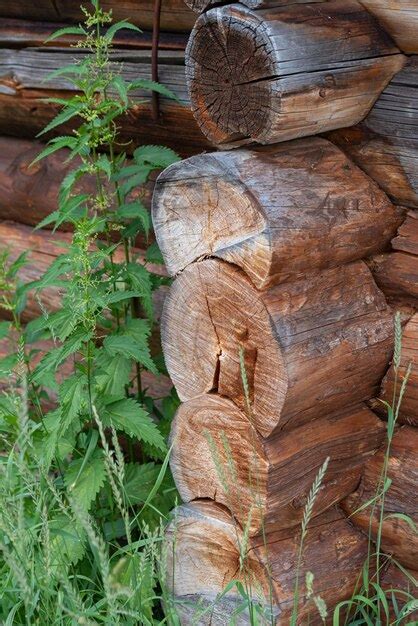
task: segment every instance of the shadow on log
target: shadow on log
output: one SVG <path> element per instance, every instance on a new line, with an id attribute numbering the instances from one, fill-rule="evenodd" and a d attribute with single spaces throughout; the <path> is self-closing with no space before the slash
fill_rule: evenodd
<path id="1" fill-rule="evenodd" d="M 376 181 L 395 203 L 411 207 L 418 207 L 418 57 L 414 56 L 408 60 L 407 66 L 395 76 L 386 88 L 363 123 L 353 128 L 348 128 L 330 133 L 329 138 L 338 145 L 370 176 Z"/>
<path id="2" fill-rule="evenodd" d="M 411 526 L 418 523 L 418 495 L 417 491 L 418 477 L 418 429 L 407 426 L 403 426 L 394 436 L 389 457 L 388 476 L 392 482 L 385 496 L 385 513 L 382 529 L 382 550 L 393 556 L 405 567 L 416 568 L 418 561 L 418 534 Z M 351 516 L 352 521 L 362 529 L 367 534 L 369 530 L 370 516 L 372 512 L 371 532 L 372 536 L 376 537 L 379 523 L 380 505 L 363 508 L 360 512 L 356 512 L 360 507 L 374 497 L 381 486 L 379 482 L 383 465 L 385 449 L 383 449 L 366 463 L 362 480 L 356 492 L 343 501 L 342 505 L 347 514 Z M 410 517 L 412 521 L 411 525 L 396 514 L 406 515 Z"/>
<path id="3" fill-rule="evenodd" d="M 233 611 L 241 607 L 238 624 L 250 624 L 248 613 L 242 608 L 243 600 L 236 587 L 229 590 L 218 605 L 216 598 L 231 581 L 237 580 L 241 582 L 259 608 L 261 614 L 269 624 L 288 625 L 291 616 L 295 581 L 297 552 L 300 539 L 299 533 L 294 531 L 281 531 L 267 536 L 265 545 L 262 538 L 250 540 L 247 547 L 241 529 L 234 523 L 225 509 L 208 502 L 198 502 L 178 508 L 174 514 L 174 520 L 166 533 L 170 542 L 167 551 L 167 586 L 173 593 L 182 624 L 198 624 L 202 626 L 225 626 L 229 624 Z M 308 533 L 300 579 L 301 583 L 299 607 L 300 623 L 318 626 L 322 621 L 312 601 L 307 599 L 304 584 L 306 571 L 314 572 L 314 585 L 327 605 L 330 615 L 338 601 L 350 598 L 356 586 L 358 575 L 367 553 L 367 539 L 348 522 L 339 510 L 333 509 L 312 520 Z"/>
<path id="4" fill-rule="evenodd" d="M 403 211 L 393 206 L 378 186 L 329 142 L 319 138 L 310 138 L 272 147 L 199 155 L 169 167 L 158 178 L 153 199 L 153 221 L 157 239 L 170 274 L 175 275 L 193 261 L 206 256 L 215 256 L 240 266 L 258 288 L 303 276 L 307 271 L 340 265 L 385 249 L 403 218 Z"/>
<path id="5" fill-rule="evenodd" d="M 246 407 L 240 365 L 240 349 L 244 355 L 254 426 L 264 437 L 278 427 L 298 426 L 312 419 L 372 397 L 386 370 L 392 350 L 392 314 L 382 293 L 378 290 L 366 265 L 360 262 L 310 275 L 303 280 L 279 285 L 258 293 L 239 268 L 217 260 L 208 260 L 191 265 L 180 274 L 172 286 L 165 303 L 162 319 L 162 340 L 167 367 L 180 397 L 184 401 L 214 391 L 231 399 L 241 408 Z"/>
<path id="6" fill-rule="evenodd" d="M 370 110 L 376 99 L 396 72 L 402 68 L 405 59 L 370 14 L 354 0 L 332 0 L 326 3 L 298 4 L 253 11 L 238 4 L 212 9 L 199 18 L 192 32 L 186 53 L 186 66 L 193 110 L 201 129 L 211 142 L 219 146 L 230 147 L 255 142 L 266 144 L 318 133 L 358 123 Z"/>
<path id="7" fill-rule="evenodd" d="M 248 526 L 251 535 L 295 526 L 301 523 L 308 495 L 315 478 L 326 458 L 330 457 L 327 472 L 315 502 L 314 515 L 318 515 L 347 496 L 358 486 L 364 461 L 382 444 L 385 434 L 385 427 L 382 421 L 362 404 L 334 415 L 320 418 L 289 432 L 262 439 L 251 424 L 251 416 L 246 416 L 230 400 L 214 395 L 207 395 L 182 404 L 176 413 L 171 432 L 172 451 L 170 462 L 172 473 L 183 502 L 199 499 L 211 499 L 229 509 L 242 528 Z"/>

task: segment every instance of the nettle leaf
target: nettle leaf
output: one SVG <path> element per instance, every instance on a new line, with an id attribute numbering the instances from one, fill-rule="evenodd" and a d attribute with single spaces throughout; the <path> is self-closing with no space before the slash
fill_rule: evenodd
<path id="1" fill-rule="evenodd" d="M 146 501 L 157 480 L 161 469 L 161 465 L 152 462 L 143 464 L 131 463 L 125 465 L 125 475 L 124 490 L 128 500 L 131 505 L 142 503 Z"/>
<path id="2" fill-rule="evenodd" d="M 138 263 L 129 263 L 126 267 L 125 276 L 126 280 L 138 294 L 141 299 L 141 303 L 148 318 L 151 320 L 153 319 L 153 304 L 152 297 L 153 285 L 149 271 L 142 265 Z"/>
<path id="3" fill-rule="evenodd" d="M 131 371 L 131 360 L 120 354 L 110 357 L 103 349 L 96 359 L 96 364 L 100 369 L 100 374 L 95 377 L 96 385 L 103 394 L 116 397 L 123 395 L 125 391 L 125 387 L 129 382 Z"/>
<path id="4" fill-rule="evenodd" d="M 49 525 L 51 557 L 51 562 L 53 567 L 63 567 L 65 571 L 69 564 L 75 564 L 81 560 L 84 556 L 86 551 L 86 535 L 80 524 L 75 523 L 65 515 L 57 515 L 54 519 L 50 520 Z"/>
<path id="5" fill-rule="evenodd" d="M 48 352 L 42 359 L 34 371 L 31 377 L 31 382 L 35 384 L 43 384 L 44 377 L 55 373 L 58 368 L 67 358 L 81 349 L 83 345 L 92 339 L 93 333 L 92 331 L 86 331 L 83 327 L 75 331 L 66 341 L 63 345 Z"/>
<path id="6" fill-rule="evenodd" d="M 144 206 L 142 202 L 138 201 L 130 202 L 119 207 L 115 213 L 116 216 L 121 219 L 138 219 L 143 229 L 147 236 L 148 236 L 151 226 L 151 222 L 149 213 L 148 209 Z"/>
<path id="7" fill-rule="evenodd" d="M 69 100 L 66 107 L 37 135 L 37 137 L 41 136 L 45 134 L 75 117 L 79 115 L 84 106 L 82 103 L 76 103 Z"/>
<path id="8" fill-rule="evenodd" d="M 113 425 L 117 430 L 122 430 L 130 436 L 146 442 L 161 450 L 165 450 L 166 448 L 164 440 L 160 432 L 148 413 L 132 398 L 126 398 L 107 404 L 101 416 L 105 425 L 109 426 Z"/>
<path id="9" fill-rule="evenodd" d="M 83 373 L 78 373 L 71 376 L 61 383 L 59 394 L 60 404 L 60 416 L 61 428 L 65 431 L 78 416 L 81 410 L 86 406 L 86 402 L 85 398 L 88 384 L 87 378 Z"/>
<path id="10" fill-rule="evenodd" d="M 165 86 L 161 84 L 151 80 L 147 79 L 139 79 L 130 83 L 130 90 L 140 90 L 153 91 L 173 100 L 179 101 L 179 99 L 174 92 Z"/>
<path id="11" fill-rule="evenodd" d="M 160 249 L 157 242 L 153 242 L 147 249 L 145 258 L 148 263 L 159 265 L 164 265 L 164 260 Z"/>
<path id="12" fill-rule="evenodd" d="M 89 510 L 97 495 L 103 486 L 106 480 L 106 470 L 102 450 L 96 449 L 86 463 L 84 458 L 73 460 L 70 464 L 64 474 L 64 482 L 72 498 L 81 509 Z"/>
<path id="13" fill-rule="evenodd" d="M 77 143 L 77 139 L 75 137 L 67 136 L 61 136 L 53 139 L 49 141 L 47 146 L 42 150 L 32 162 L 31 165 L 35 164 L 39 161 L 45 158 L 59 150 L 64 148 L 68 148 L 73 149 Z"/>
<path id="14" fill-rule="evenodd" d="M 8 278 L 14 278 L 22 267 L 24 267 L 27 263 L 29 251 L 25 251 L 19 255 L 15 261 L 8 266 L 6 274 Z"/>
<path id="15" fill-rule="evenodd" d="M 144 319 L 130 319 L 126 325 L 126 327 L 117 334 L 111 335 L 105 338 L 103 345 L 108 354 L 113 356 L 119 354 L 131 358 L 142 365 L 151 372 L 157 375 L 158 370 L 151 357 L 148 341 L 150 333 L 150 326 L 148 321 Z"/>
<path id="16" fill-rule="evenodd" d="M 78 26 L 74 26 L 64 27 L 59 29 L 52 34 L 46 39 L 44 43 L 48 43 L 66 35 L 77 35 L 86 36 L 87 34 L 86 30 L 80 25 Z"/>
<path id="17" fill-rule="evenodd" d="M 134 151 L 134 161 L 140 165 L 146 163 L 151 165 L 158 169 L 167 167 L 181 160 L 179 155 L 171 149 L 163 146 L 153 145 L 146 145 L 138 148 Z"/>
<path id="18" fill-rule="evenodd" d="M 109 27 L 109 28 L 106 32 L 106 39 L 111 43 L 114 37 L 117 32 L 124 29 L 127 30 L 133 30 L 139 33 L 143 32 L 136 26 L 127 21 L 123 20 L 116 23 Z"/>
<path id="19" fill-rule="evenodd" d="M 71 272 L 72 267 L 71 262 L 65 254 L 57 256 L 40 279 L 29 284 L 27 288 L 34 289 L 32 288 L 41 289 L 57 285 L 57 284 L 61 284 L 61 280 L 57 281 L 59 279 L 64 275 Z"/>

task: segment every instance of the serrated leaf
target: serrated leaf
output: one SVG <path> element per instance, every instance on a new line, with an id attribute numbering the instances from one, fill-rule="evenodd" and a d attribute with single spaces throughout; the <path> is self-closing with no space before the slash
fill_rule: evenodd
<path id="1" fill-rule="evenodd" d="M 66 148 L 73 149 L 77 141 L 75 138 L 68 136 L 60 136 L 62 137 L 57 137 L 51 140 L 45 148 L 38 154 L 36 158 L 32 161 L 31 166 L 35 164 L 39 161 L 47 157 L 61 149 Z"/>
<path id="2" fill-rule="evenodd" d="M 130 263 L 126 265 L 125 278 L 128 283 L 139 295 L 141 299 L 141 304 L 148 318 L 151 320 L 153 319 L 153 307 L 152 294 L 153 286 L 150 273 L 144 266 L 138 263 Z M 136 327 L 139 331 L 139 326 Z M 129 328 L 127 333 L 130 333 Z M 149 334 L 149 330 L 148 332 L 147 337 Z"/>
<path id="3" fill-rule="evenodd" d="M 148 320 L 140 319 L 135 319 L 128 322 L 126 326 L 119 334 L 111 335 L 105 338 L 103 345 L 106 351 L 113 356 L 119 354 L 131 358 L 142 365 L 151 372 L 157 375 L 158 371 L 151 357 L 148 341 L 150 330 Z"/>
<path id="4" fill-rule="evenodd" d="M 124 490 L 129 503 L 132 505 L 145 502 L 151 491 L 160 473 L 161 466 L 152 462 L 143 464 L 130 463 L 125 466 L 125 475 Z"/>
<path id="5" fill-rule="evenodd" d="M 134 202 L 123 205 L 119 207 L 115 213 L 118 218 L 123 219 L 138 219 L 140 222 L 145 233 L 148 235 L 151 227 L 151 222 L 149 212 L 147 208 L 139 201 L 134 201 Z"/>
<path id="6" fill-rule="evenodd" d="M 139 89 L 156 92 L 170 99 L 178 101 L 178 97 L 170 89 L 163 85 L 151 80 L 147 79 L 139 79 L 130 83 L 130 89 L 135 90 Z"/>
<path id="7" fill-rule="evenodd" d="M 7 321 L 1 321 L 0 324 L 0 340 L 1 340 L 7 337 L 9 333 L 11 327 L 11 323 Z"/>
<path id="8" fill-rule="evenodd" d="M 102 450 L 97 449 L 85 464 L 83 459 L 73 460 L 65 471 L 64 477 L 64 481 L 70 495 L 80 508 L 88 511 L 105 482 L 106 478 L 106 470 Z"/>
<path id="9" fill-rule="evenodd" d="M 124 394 L 125 388 L 129 381 L 131 370 L 131 361 L 121 354 L 117 354 L 111 357 L 107 355 L 106 351 L 102 351 L 96 362 L 101 371 L 96 377 L 96 384 L 101 392 L 106 395 L 113 396 L 120 396 Z"/>
<path id="10" fill-rule="evenodd" d="M 83 558 L 86 550 L 85 546 L 86 540 L 85 532 L 80 526 L 75 524 L 68 517 L 61 515 L 50 521 L 49 525 L 51 558 L 53 567 L 62 567 L 64 572 L 70 563 L 75 564 Z"/>
<path id="11" fill-rule="evenodd" d="M 157 265 L 163 265 L 164 261 L 163 256 L 157 242 L 153 242 L 148 248 L 146 252 L 145 259 L 148 263 L 151 263 Z"/>
<path id="12" fill-rule="evenodd" d="M 132 30 L 141 33 L 142 31 L 136 26 L 127 21 L 123 20 L 116 23 L 109 27 L 109 28 L 106 32 L 106 38 L 110 43 L 114 37 L 117 32 L 124 29 L 127 30 Z"/>
<path id="13" fill-rule="evenodd" d="M 60 421 L 62 430 L 65 432 L 71 424 L 77 417 L 82 408 L 86 405 L 85 396 L 87 389 L 87 377 L 82 374 L 74 374 L 61 383 L 59 392 L 60 408 Z"/>
<path id="14" fill-rule="evenodd" d="M 82 104 L 67 106 L 39 133 L 38 133 L 37 137 L 41 136 L 45 134 L 75 117 L 79 114 L 83 107 L 84 106 Z"/>
<path id="15" fill-rule="evenodd" d="M 147 145 L 137 148 L 134 152 L 134 161 L 140 165 L 146 163 L 152 165 L 156 168 L 165 168 L 176 162 L 181 160 L 178 154 L 171 149 L 163 146 L 153 145 Z"/>
<path id="16" fill-rule="evenodd" d="M 46 39 L 44 43 L 48 43 L 66 35 L 87 35 L 85 29 L 80 26 L 70 26 L 68 27 L 64 27 L 59 29 L 53 33 Z"/>
<path id="17" fill-rule="evenodd" d="M 132 398 L 127 398 L 110 403 L 106 406 L 101 416 L 105 424 L 109 426 L 112 425 L 118 430 L 122 430 L 132 437 L 142 440 L 162 450 L 165 450 L 165 442 L 160 432 L 148 413 Z"/>

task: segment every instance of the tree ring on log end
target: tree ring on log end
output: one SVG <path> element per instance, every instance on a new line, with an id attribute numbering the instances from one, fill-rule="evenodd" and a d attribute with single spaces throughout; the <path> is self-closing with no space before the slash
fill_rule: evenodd
<path id="1" fill-rule="evenodd" d="M 228 19 L 215 8 L 200 17 L 190 38 L 186 54 L 187 63 L 186 68 L 192 106 L 203 132 L 210 140 L 219 145 L 231 142 L 246 144 L 255 141 L 263 142 L 263 135 L 267 133 L 271 124 L 272 112 L 272 87 L 270 79 L 278 73 L 274 59 L 274 50 L 265 25 L 259 17 L 247 9 L 238 5 L 234 5 L 229 8 Z M 277 109 L 277 97 L 274 101 Z"/>
<path id="2" fill-rule="evenodd" d="M 207 260 L 193 264 L 177 277 L 165 302 L 162 320 L 162 340 L 167 368 L 182 401 L 198 397 L 206 393 L 215 392 L 229 397 L 246 413 L 247 407 L 240 366 L 240 352 L 244 358 L 250 396 L 251 414 L 255 428 L 265 437 L 277 426 L 288 388 L 288 377 L 281 349 L 268 312 L 258 293 L 240 269 L 218 260 Z"/>

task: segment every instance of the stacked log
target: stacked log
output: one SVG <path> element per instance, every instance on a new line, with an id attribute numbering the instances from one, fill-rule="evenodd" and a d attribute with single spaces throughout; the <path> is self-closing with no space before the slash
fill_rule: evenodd
<path id="1" fill-rule="evenodd" d="M 369 112 L 380 93 L 403 64 L 405 59 L 384 31 L 363 7 L 354 0 L 331 0 L 325 3 L 293 3 L 269 8 L 252 10 L 237 4 L 212 9 L 200 16 L 193 30 L 188 44 L 186 66 L 193 110 L 200 127 L 209 140 L 217 146 L 230 147 L 256 142 L 266 144 L 318 133 L 358 123 Z"/>
<path id="2" fill-rule="evenodd" d="M 54 46 L 40 47 L 36 40 L 42 34 L 45 38 L 56 30 L 59 25 L 42 25 L 35 30 L 35 34 L 22 23 L 15 21 L 3 34 L 0 51 L 0 134 L 33 139 L 47 125 L 60 110 L 60 106 L 44 100 L 49 97 L 65 98 L 74 95 L 75 87 L 61 75 L 46 81 L 53 71 L 82 59 L 85 53 L 70 46 L 74 39 L 68 38 Z M 189 156 L 208 147 L 208 142 L 200 131 L 191 112 L 185 77 L 184 56 L 185 38 L 162 34 L 159 58 L 159 81 L 172 90 L 177 100 L 160 97 L 160 115 L 157 121 L 153 118 L 150 92 L 139 90 L 131 93 L 133 105 L 128 114 L 118 121 L 123 149 L 131 150 L 139 144 L 148 143 L 158 144 L 163 143 L 173 148 L 183 156 Z M 127 38 L 121 37 L 117 38 L 111 55 L 115 62 L 122 63 L 122 76 L 128 81 L 144 78 L 152 79 L 151 61 L 152 54 L 150 36 L 146 33 Z M 61 126 L 53 134 L 70 132 L 77 126 L 77 122 L 71 121 Z"/>

